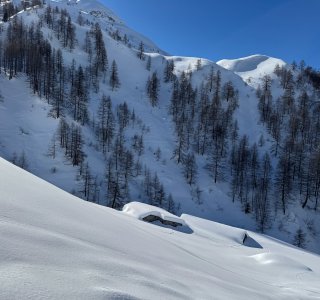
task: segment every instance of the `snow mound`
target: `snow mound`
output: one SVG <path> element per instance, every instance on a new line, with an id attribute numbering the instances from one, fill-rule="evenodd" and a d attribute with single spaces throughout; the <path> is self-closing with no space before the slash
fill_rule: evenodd
<path id="1" fill-rule="evenodd" d="M 212 241 L 226 245 L 231 246 L 235 246 L 237 247 L 243 245 L 244 235 L 248 232 L 244 230 L 239 228 L 238 228 L 225 225 L 220 223 L 208 221 L 208 220 L 185 214 L 181 214 L 181 218 L 186 221 L 196 234 Z"/>
<path id="2" fill-rule="evenodd" d="M 274 67 L 278 64 L 281 66 L 285 64 L 283 60 L 271 57 L 264 55 L 254 55 L 250 56 L 237 59 L 224 59 L 217 62 L 217 64 L 224 68 L 232 71 L 238 73 L 248 72 L 256 70 L 265 71 L 272 69 L 271 72 L 273 72 Z"/>
<path id="3" fill-rule="evenodd" d="M 249 85 L 256 86 L 256 80 L 258 80 L 265 75 L 272 75 L 276 66 L 276 65 L 283 66 L 287 64 L 281 59 L 271 57 L 264 55 L 253 55 L 251 56 L 245 57 L 237 59 L 224 59 L 217 62 L 217 64 L 226 69 L 234 72 L 244 79 Z"/>
<path id="4" fill-rule="evenodd" d="M 262 265 L 268 265 L 274 267 L 283 268 L 283 267 L 297 270 L 298 271 L 312 271 L 312 269 L 305 265 L 293 259 L 281 254 L 269 253 L 262 253 L 251 256 L 255 261 Z"/>
<path id="5" fill-rule="evenodd" d="M 253 55 L 251 56 L 250 56 L 238 59 L 224 59 L 217 62 L 217 64 L 225 68 L 226 69 L 236 72 L 246 72 L 251 71 L 257 69 L 259 65 L 269 59 L 270 59 L 270 57 L 263 55 Z"/>
<path id="6" fill-rule="evenodd" d="M 132 216 L 137 219 L 142 220 L 149 216 L 153 216 L 161 218 L 163 220 L 180 224 L 183 226 L 186 226 L 186 222 L 181 218 L 172 214 L 165 210 L 158 207 L 157 207 L 143 203 L 135 202 L 130 202 L 123 207 L 123 211 L 124 213 Z"/>

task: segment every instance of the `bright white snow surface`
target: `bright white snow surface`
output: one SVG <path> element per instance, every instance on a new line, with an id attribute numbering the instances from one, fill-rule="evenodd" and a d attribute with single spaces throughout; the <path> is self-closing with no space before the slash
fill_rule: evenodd
<path id="1" fill-rule="evenodd" d="M 124 213 L 83 201 L 16 167 L 0 158 L 0 299 L 253 299 L 320 299 L 320 257 L 280 242 L 269 237 L 249 232 L 250 237 L 262 247 L 249 247 L 242 245 L 243 230 L 186 215 L 181 216 L 192 230 L 191 235 L 143 222 Z"/>
<path id="2" fill-rule="evenodd" d="M 136 202 L 130 202 L 124 206 L 122 211 L 127 214 L 132 216 L 140 220 L 141 220 L 146 217 L 151 215 L 159 217 L 164 220 L 178 223 L 182 225 L 186 225 L 184 220 L 183 219 L 176 216 L 161 208 L 150 205 L 144 203 Z"/>
<path id="3" fill-rule="evenodd" d="M 237 59 L 224 59 L 217 62 L 217 64 L 226 69 L 230 70 L 234 72 L 244 79 L 248 84 L 256 88 L 260 82 L 260 77 L 261 79 L 264 75 L 275 76 L 273 72 L 276 66 L 277 65 L 282 66 L 286 64 L 283 60 L 271 57 L 265 55 L 261 55 L 253 55 Z"/>

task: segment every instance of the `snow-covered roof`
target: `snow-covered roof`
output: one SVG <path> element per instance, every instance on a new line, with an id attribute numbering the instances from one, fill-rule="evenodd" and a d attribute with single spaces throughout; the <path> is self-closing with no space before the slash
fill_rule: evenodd
<path id="1" fill-rule="evenodd" d="M 186 225 L 185 221 L 181 218 L 172 214 L 165 210 L 158 207 L 157 207 L 143 203 L 137 202 L 130 202 L 123 207 L 123 212 L 126 214 L 130 215 L 135 218 L 142 220 L 146 217 L 149 216 L 155 216 L 160 218 L 166 221 L 168 221 L 181 224 L 182 225 Z"/>

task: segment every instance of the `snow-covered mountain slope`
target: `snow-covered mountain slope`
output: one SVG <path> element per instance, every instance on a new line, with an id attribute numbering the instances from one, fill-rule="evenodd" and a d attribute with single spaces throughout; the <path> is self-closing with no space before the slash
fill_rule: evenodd
<path id="1" fill-rule="evenodd" d="M 238 211 L 228 199 L 226 186 L 220 186 L 212 189 L 212 179 L 204 172 L 199 174 L 199 185 L 202 191 L 203 205 L 196 205 L 190 193 L 191 189 L 183 177 L 183 170 L 171 159 L 175 143 L 174 128 L 168 115 L 168 110 L 171 88 L 169 84 L 163 86 L 161 92 L 161 100 L 157 108 L 150 107 L 145 91 L 145 84 L 148 74 L 145 68 L 130 50 L 111 44 L 115 42 L 110 38 L 109 43 L 109 57 L 117 59 L 123 88 L 115 92 L 103 87 L 103 92 L 110 94 L 114 104 L 121 104 L 123 100 L 134 110 L 136 115 L 143 120 L 143 125 L 149 129 L 144 135 L 145 152 L 140 158 L 150 169 L 158 174 L 160 181 L 164 184 L 167 191 L 171 192 L 176 202 L 184 212 L 242 227 L 255 228 L 254 222 Z M 78 170 L 70 165 L 59 150 L 57 145 L 57 153 L 55 159 L 48 155 L 53 136 L 59 125 L 59 120 L 48 117 L 50 106 L 38 97 L 33 95 L 25 81 L 25 77 L 16 78 L 9 80 L 0 74 L 1 93 L 4 101 L 0 104 L 1 127 L 0 154 L 8 160 L 21 157 L 24 153 L 27 161 L 27 170 L 69 192 L 78 194 L 82 187 L 82 183 L 76 180 Z M 258 120 L 255 108 L 255 97 L 246 97 L 251 88 L 245 86 L 239 77 L 208 61 L 206 66 L 203 61 L 203 70 L 193 73 L 193 83 L 198 84 L 208 75 L 212 65 L 215 70 L 221 70 L 223 82 L 232 80 L 239 89 L 242 97 L 245 101 L 237 113 L 239 117 L 239 125 L 241 132 L 247 132 L 252 139 L 258 140 L 263 128 L 256 124 Z M 91 130 L 87 128 L 83 131 L 85 142 L 85 150 L 90 165 L 99 177 L 99 181 L 103 182 L 105 169 L 103 156 L 94 149 L 95 140 Z M 165 57 L 158 54 L 153 54 L 153 69 L 158 70 L 163 70 L 163 59 L 173 59 L 176 64 L 176 73 L 178 77 L 183 71 L 196 64 L 197 58 Z M 137 200 L 143 197 L 138 185 L 132 185 L 129 200 Z M 93 94 L 90 103 L 90 111 L 95 115 L 100 96 Z M 141 130 L 137 125 L 128 135 L 128 144 L 134 134 L 139 134 Z M 134 77 L 125 75 L 130 64 L 130 69 L 136 70 Z M 99 203 L 106 204 L 102 185 Z M 199 158 L 202 170 L 207 164 L 206 160 Z M 155 152 L 161 148 L 161 159 L 156 158 Z M 247 119 L 249 111 L 252 117 Z"/>
<path id="2" fill-rule="evenodd" d="M 143 222 L 129 214 L 117 211 L 83 201 L 0 159 L 0 257 L 0 299 L 7 299 L 213 299 L 318 299 L 320 294 L 320 257 L 265 236 L 186 215 L 181 216 L 192 231 L 188 233 Z M 136 203 L 131 209 L 146 211 L 145 207 L 138 207 Z M 245 233 L 247 236 L 246 241 L 242 244 Z"/>
<path id="3" fill-rule="evenodd" d="M 222 84 L 231 81 L 239 91 L 241 104 L 237 112 L 238 124 L 241 134 L 245 133 L 253 140 L 258 141 L 260 135 L 264 130 L 261 126 L 257 125 L 258 117 L 255 106 L 256 100 L 253 91 L 242 81 L 240 77 L 208 60 L 201 59 L 201 69 L 197 70 L 196 64 L 200 58 L 172 56 L 165 56 L 157 52 L 145 54 L 151 57 L 151 71 L 146 70 L 146 60 L 141 61 L 137 57 L 137 51 L 109 36 L 110 31 L 103 31 L 109 62 L 116 59 L 121 85 L 119 89 L 113 91 L 105 81 L 101 81 L 101 91 L 97 94 L 90 90 L 89 115 L 97 119 L 97 110 L 102 94 L 110 95 L 114 106 L 126 102 L 129 106 L 142 121 L 142 126 L 146 128 L 144 132 L 144 151 L 140 160 L 149 167 L 152 171 L 157 173 L 167 192 L 172 194 L 177 204 L 186 212 L 238 226 L 254 228 L 254 222 L 231 208 L 234 206 L 228 201 L 227 190 L 224 186 L 212 188 L 212 179 L 204 172 L 199 172 L 199 187 L 203 198 L 201 206 L 196 205 L 190 193 L 192 189 L 185 181 L 182 168 L 172 158 L 176 140 L 174 126 L 168 113 L 172 89 L 172 82 L 166 83 L 162 82 L 160 86 L 158 107 L 151 107 L 146 91 L 146 82 L 151 73 L 155 71 L 161 78 L 167 61 L 173 61 L 175 65 L 174 73 L 178 78 L 184 72 L 192 72 L 192 83 L 197 87 L 208 77 L 210 73 L 220 71 Z M 1 129 L 0 154 L 9 160 L 16 156 L 21 156 L 24 152 L 28 161 L 28 170 L 56 185 L 70 192 L 76 193 L 82 188 L 80 183 L 75 180 L 77 176 L 77 170 L 72 170 L 58 150 L 56 159 L 47 156 L 51 138 L 58 127 L 59 121 L 47 117 L 51 108 L 28 90 L 25 77 L 19 77 L 9 80 L 2 75 L 0 90 L 3 96 L 3 101 L 0 106 Z M 91 129 L 84 128 L 85 152 L 90 165 L 102 184 L 104 180 L 105 165 L 103 156 L 95 150 L 96 141 Z M 78 45 L 72 52 L 62 50 L 66 65 L 71 64 L 74 58 L 78 64 L 88 65 L 87 55 L 83 50 L 83 42 L 86 31 L 90 29 L 91 24 L 87 26 L 76 26 Z M 53 4 L 66 9 L 76 18 L 80 10 L 95 8 L 87 5 L 87 1 L 82 0 L 75 5 L 65 5 L 66 1 L 53 2 Z M 89 14 L 85 17 L 91 22 L 99 22 L 102 28 L 113 28 L 108 19 L 93 16 Z M 144 199 L 136 183 L 131 188 L 130 200 Z M 48 29 L 43 28 L 44 35 L 50 39 L 53 47 L 60 48 L 60 43 Z M 126 144 L 130 145 L 132 137 L 136 134 L 141 134 L 142 130 L 137 126 L 128 132 Z M 36 14 L 29 14 L 22 12 L 23 20 L 30 24 L 38 18 Z M 99 203 L 106 205 L 105 192 L 102 186 Z M 204 169 L 207 163 L 205 159 L 199 158 L 200 169 Z M 161 150 L 161 159 L 157 158 L 155 154 L 158 148 Z M 139 40 L 142 36 L 136 33 L 133 40 Z M 20 95 L 31 95 L 24 98 Z"/>
<path id="4" fill-rule="evenodd" d="M 66 0 L 51 0 L 53 6 L 56 5 L 63 8 L 67 5 L 70 8 L 68 9 L 73 17 L 77 18 L 79 11 L 84 18 L 91 17 L 93 22 L 100 22 L 104 25 L 107 25 L 108 30 L 111 32 L 116 33 L 120 36 L 125 37 L 130 41 L 130 47 L 137 49 L 142 41 L 144 45 L 145 51 L 150 52 L 157 52 L 162 54 L 166 53 L 162 50 L 149 39 L 141 34 L 128 27 L 123 21 L 108 8 L 100 2 L 96 0 L 79 0 L 74 1 Z"/>
<path id="5" fill-rule="evenodd" d="M 301 207 L 309 190 L 300 187 L 306 180 L 301 178 L 294 191 L 289 191 L 285 202 L 280 199 L 275 187 L 276 170 L 279 159 L 275 154 L 275 136 L 280 139 L 276 147 L 283 151 L 289 115 L 279 117 L 280 111 L 289 112 L 288 107 L 282 107 L 283 86 L 291 86 L 287 82 L 274 73 L 275 65 L 286 66 L 282 73 L 291 67 L 280 60 L 260 55 L 230 61 L 226 60 L 215 63 L 206 59 L 167 55 L 146 38 L 127 27 L 121 19 L 97 1 L 82 0 L 78 1 L 47 1 L 46 5 L 22 10 L 1 24 L 0 39 L 2 43 L 0 66 L 0 155 L 59 187 L 86 200 L 120 209 L 126 202 L 137 201 L 159 206 L 176 213 L 183 212 L 249 230 L 260 230 L 289 243 L 295 242 L 311 251 L 320 252 L 319 230 L 320 222 L 316 197 L 312 197 L 305 208 Z M 272 97 L 262 96 L 269 101 L 267 113 L 273 123 L 267 125 L 261 121 L 259 90 L 265 74 L 272 79 L 266 84 Z M 103 96 L 110 97 L 111 133 L 107 133 L 100 128 L 105 125 L 100 108 Z M 318 96 L 306 78 L 298 78 L 297 71 L 292 78 L 304 87 L 314 104 Z M 102 59 L 97 54 L 99 45 L 107 51 L 108 64 L 101 70 Z M 308 135 L 311 150 L 318 143 L 316 130 Z M 115 62 L 119 83 L 112 87 L 113 61 Z M 156 77 L 158 85 L 150 91 L 150 80 Z M 261 196 L 259 183 L 267 187 L 267 193 Z M 294 93 L 298 104 L 301 91 L 296 87 Z M 152 103 L 150 92 L 157 93 L 156 104 Z M 71 150 L 79 139 L 79 143 L 76 156 Z M 77 106 L 83 107 L 83 115 L 77 116 Z M 306 105 L 315 108 L 309 115 L 317 116 L 316 105 Z M 16 35 L 25 30 L 23 38 L 17 40 Z M 270 162 L 269 172 L 262 171 L 262 166 L 268 166 Z M 75 88 L 75 78 L 79 79 L 79 90 Z M 270 161 L 261 161 L 267 152 Z M 20 48 L 21 55 L 10 51 Z M 233 175 L 245 168 L 245 174 Z M 14 26 L 20 27 L 9 37 Z M 176 159 L 180 148 L 182 160 Z M 101 140 L 109 138 L 107 147 Z M 259 178 L 266 172 L 269 178 Z M 62 111 L 57 115 L 57 105 Z M 236 185 L 242 179 L 241 188 Z M 288 178 L 299 178 L 291 174 Z M 78 154 L 81 160 L 74 160 Z M 21 19 L 24 25 L 18 26 Z"/>
<path id="6" fill-rule="evenodd" d="M 64 160 L 63 155 L 58 155 L 56 162 L 48 157 L 48 146 L 58 125 L 58 121 L 52 118 L 48 118 L 48 114 L 50 110 L 50 106 L 38 97 L 33 96 L 26 82 L 26 78 L 14 78 L 9 81 L 0 75 L 0 87 L 3 101 L 0 105 L 1 126 L 0 127 L 0 153 L 9 160 L 20 157 L 24 155 L 26 159 L 24 168 L 50 182 L 69 192 L 71 192 L 75 185 L 75 170 L 69 164 L 57 163 Z"/>
<path id="7" fill-rule="evenodd" d="M 283 66 L 287 64 L 283 60 L 271 57 L 264 55 L 253 55 L 251 56 L 245 57 L 237 59 L 224 59 L 217 62 L 217 64 L 221 66 L 226 69 L 230 70 L 234 72 L 240 76 L 250 85 L 257 87 L 260 82 L 260 79 L 265 75 L 272 75 L 275 77 L 273 73 L 276 65 Z"/>

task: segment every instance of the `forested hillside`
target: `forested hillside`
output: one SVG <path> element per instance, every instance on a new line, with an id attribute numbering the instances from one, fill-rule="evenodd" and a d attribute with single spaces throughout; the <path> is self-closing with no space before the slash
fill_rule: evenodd
<path id="1" fill-rule="evenodd" d="M 319 252 L 320 238 L 319 194 L 320 188 L 320 73 L 302 62 L 289 64 L 277 59 L 258 55 L 236 60 L 224 60 L 216 63 L 200 58 L 169 56 L 146 38 L 130 29 L 115 15 L 96 1 L 20 1 L 1 1 L 0 48 L 0 155 L 21 167 L 88 201 L 118 209 L 133 200 L 161 207 L 178 214 L 184 212 L 229 224 L 261 231 L 308 249 Z"/>

